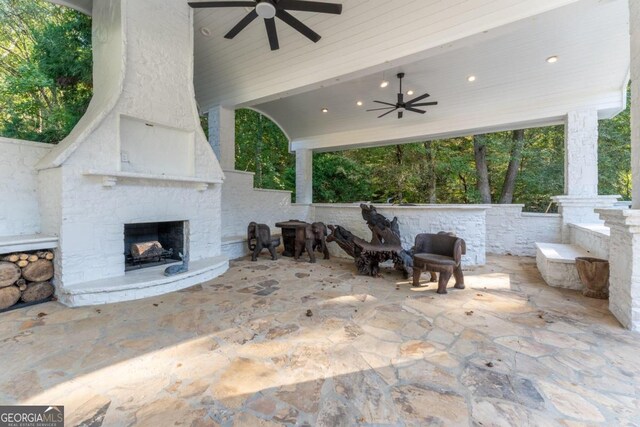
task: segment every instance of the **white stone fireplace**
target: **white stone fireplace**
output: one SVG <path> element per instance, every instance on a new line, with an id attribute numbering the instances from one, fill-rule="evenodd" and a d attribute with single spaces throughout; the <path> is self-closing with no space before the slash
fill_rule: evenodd
<path id="1" fill-rule="evenodd" d="M 94 96 L 86 114 L 70 135 L 39 162 L 39 200 L 43 233 L 59 236 L 56 260 L 56 281 L 59 301 L 69 305 L 97 304 L 146 297 L 190 286 L 217 276 L 228 267 L 228 260 L 221 255 L 221 184 L 224 177 L 218 162 L 201 129 L 194 99 L 193 82 L 193 35 L 191 10 L 184 1 L 104 0 L 93 4 Z M 189 251 L 191 263 L 189 272 L 173 277 L 164 277 L 164 266 L 126 271 L 125 229 L 132 224 L 165 224 L 177 222 L 186 224 L 183 249 Z"/>

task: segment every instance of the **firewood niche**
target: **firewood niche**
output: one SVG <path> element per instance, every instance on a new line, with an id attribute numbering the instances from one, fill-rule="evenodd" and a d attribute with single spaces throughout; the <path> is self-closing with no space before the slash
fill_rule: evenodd
<path id="1" fill-rule="evenodd" d="M 53 263 L 54 253 L 50 251 L 35 251 L 0 255 L 0 312 L 11 310 L 51 300 L 56 291 L 51 281 L 54 275 L 54 267 Z"/>

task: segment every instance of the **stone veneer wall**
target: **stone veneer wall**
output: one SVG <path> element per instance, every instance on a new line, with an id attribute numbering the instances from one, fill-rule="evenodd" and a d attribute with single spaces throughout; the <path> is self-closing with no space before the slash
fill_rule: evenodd
<path id="1" fill-rule="evenodd" d="M 257 189 L 253 187 L 254 173 L 248 172 L 225 170 L 225 182 L 222 188 L 222 252 L 231 259 L 238 258 L 248 254 L 248 249 L 246 243 L 247 225 L 253 221 L 259 223 L 267 224 L 271 229 L 272 234 L 280 234 L 280 230 L 274 226 L 278 222 L 293 219 L 308 221 L 312 219 L 309 205 L 295 205 L 291 203 L 291 192 L 287 191 Z"/>
<path id="2" fill-rule="evenodd" d="M 463 264 L 468 265 L 483 265 L 486 260 L 486 211 L 489 206 L 481 205 L 436 205 L 402 206 L 381 205 L 375 204 L 379 212 L 391 220 L 394 216 L 398 216 L 403 248 L 409 249 L 413 246 L 415 237 L 418 233 L 436 233 L 440 231 L 454 231 L 457 235 L 465 240 L 467 245 L 467 253 L 463 258 Z M 356 235 L 367 240 L 371 239 L 371 232 L 362 218 L 361 211 L 359 204 L 314 204 L 314 220 L 330 224 L 341 225 Z M 331 254 L 340 257 L 347 257 L 345 253 L 334 244 L 329 244 Z"/>
<path id="3" fill-rule="evenodd" d="M 487 253 L 499 255 L 530 256 L 536 256 L 535 242 L 557 243 L 561 242 L 562 218 L 557 214 L 542 214 L 521 212 L 524 205 L 516 204 L 509 205 L 493 205 L 487 212 L 487 232 L 486 241 Z"/>
<path id="4" fill-rule="evenodd" d="M 34 167 L 36 163 L 50 151 L 53 146 L 48 144 L 10 139 L 0 137 L 0 236 L 22 235 L 39 233 L 41 229 L 38 196 L 38 174 Z"/>
<path id="5" fill-rule="evenodd" d="M 608 260 L 610 256 L 609 250 L 610 232 L 608 227 L 592 224 L 586 224 L 584 225 L 576 224 L 569 225 L 570 235 L 570 243 L 579 246 L 589 252 L 594 257 Z"/>

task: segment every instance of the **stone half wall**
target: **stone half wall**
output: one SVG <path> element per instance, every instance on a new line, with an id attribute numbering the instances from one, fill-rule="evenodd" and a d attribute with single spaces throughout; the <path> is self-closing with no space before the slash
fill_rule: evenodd
<path id="1" fill-rule="evenodd" d="M 39 233 L 41 229 L 40 211 L 38 197 L 38 174 L 34 167 L 40 159 L 46 155 L 51 149 L 53 145 L 4 138 L 0 138 L 0 236 L 26 235 Z"/>
<path id="2" fill-rule="evenodd" d="M 463 258 L 463 265 L 481 265 L 486 263 L 486 212 L 489 206 L 485 205 L 436 205 L 402 206 L 380 205 L 374 204 L 380 213 L 384 215 L 390 220 L 394 217 L 398 217 L 403 248 L 409 249 L 414 245 L 415 235 L 422 233 L 436 233 L 440 231 L 454 231 L 458 237 L 464 238 L 467 245 L 467 253 Z M 371 233 L 362 217 L 359 204 L 313 204 L 315 220 L 327 224 L 341 225 L 357 236 L 367 240 L 371 239 Z M 336 244 L 329 244 L 331 254 L 340 257 L 347 256 Z"/>
<path id="3" fill-rule="evenodd" d="M 578 246 L 590 253 L 590 256 L 603 259 L 608 260 L 610 256 L 610 242 L 610 232 L 609 228 L 603 225 L 591 224 L 570 224 L 569 227 L 570 239 L 570 243 Z"/>
<path id="4" fill-rule="evenodd" d="M 562 218 L 557 214 L 550 214 L 528 213 L 522 212 L 524 205 L 517 204 L 505 205 L 495 204 L 487 212 L 487 238 L 486 246 L 488 254 L 523 256 L 536 256 L 535 242 L 557 243 L 561 242 Z"/>
<path id="5" fill-rule="evenodd" d="M 254 173 L 248 172 L 225 170 L 225 182 L 222 188 L 222 237 L 223 253 L 231 259 L 242 257 L 248 253 L 246 241 L 247 229 L 248 224 L 253 221 L 259 223 L 267 224 L 271 229 L 272 234 L 280 234 L 280 229 L 275 227 L 275 223 L 292 219 L 307 221 L 311 220 L 309 205 L 295 205 L 291 203 L 291 192 L 285 191 L 258 189 L 254 188 Z"/>

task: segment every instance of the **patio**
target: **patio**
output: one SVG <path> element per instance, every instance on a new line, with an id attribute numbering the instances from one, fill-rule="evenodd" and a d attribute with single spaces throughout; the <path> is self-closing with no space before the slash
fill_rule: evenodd
<path id="1" fill-rule="evenodd" d="M 3 350 L 0 402 L 65 402 L 68 425 L 180 425 L 448 425 L 633 425 L 640 418 L 638 387 L 640 342 L 633 333 L 622 329 L 608 309 L 607 302 L 585 298 L 579 292 L 550 288 L 542 281 L 532 258 L 490 256 L 486 265 L 466 270 L 467 290 L 435 295 L 435 283 L 416 290 L 396 272 L 385 270 L 382 279 L 357 276 L 352 262 L 345 260 L 320 260 L 316 265 L 285 259 L 252 263 L 246 258 L 232 262 L 226 274 L 204 284 L 162 296 L 116 304 L 71 309 L 54 302 L 4 314 L 0 319 Z"/>

